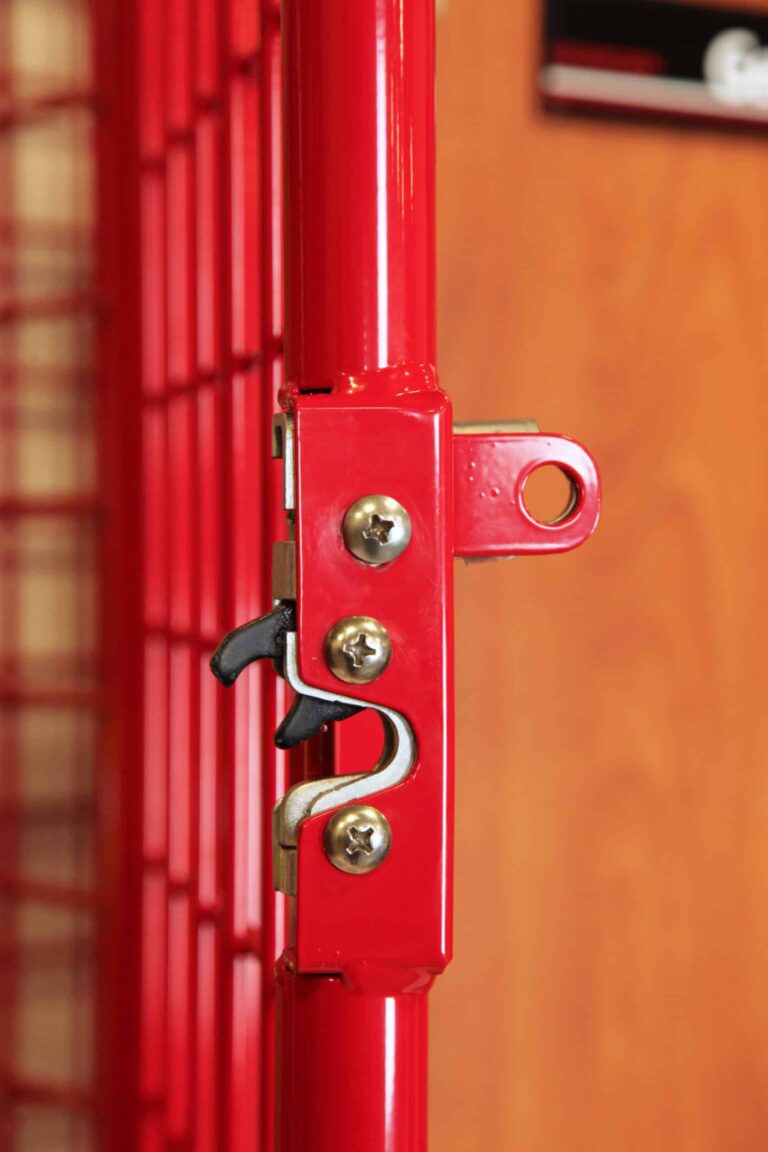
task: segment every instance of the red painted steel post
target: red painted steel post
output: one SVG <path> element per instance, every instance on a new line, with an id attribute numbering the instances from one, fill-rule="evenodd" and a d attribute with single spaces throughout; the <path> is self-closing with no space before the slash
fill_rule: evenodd
<path id="1" fill-rule="evenodd" d="M 435 359 L 434 0 L 287 0 L 284 5 L 286 381 L 300 392 L 328 389 L 335 380 L 407 364 L 430 369 Z M 374 1152 L 418 1152 L 426 1147 L 427 977 L 416 991 L 395 992 L 391 976 L 354 986 L 339 976 L 298 975 L 290 962 L 281 970 L 278 1004 L 278 1149 L 282 1152 L 311 1148 L 316 1152 L 353 1142 Z M 396 374 L 382 374 L 381 396 L 394 398 L 401 384 Z"/>
<path id="2" fill-rule="evenodd" d="M 345 1142 L 376 1152 L 415 1152 L 426 1147 L 427 1091 L 427 997 L 425 991 L 393 995 L 353 990 L 337 977 L 298 976 L 285 966 L 279 974 L 279 1084 L 276 1146 L 279 1152 L 305 1150 L 327 1152 Z"/>
<path id="3" fill-rule="evenodd" d="M 405 363 L 433 365 L 435 361 L 435 249 L 434 0 L 284 0 L 285 190 L 286 379 L 302 390 L 329 387 L 334 378 Z"/>
<path id="4" fill-rule="evenodd" d="M 353 1142 L 373 1152 L 425 1152 L 427 1141 L 427 992 L 451 956 L 453 802 L 452 563 L 454 556 L 541 554 L 574 548 L 596 527 L 600 503 L 598 474 L 586 450 L 561 436 L 539 434 L 531 423 L 453 428 L 449 398 L 438 387 L 435 369 L 434 0 L 284 0 L 285 376 L 275 442 L 283 463 L 287 539 L 278 543 L 273 568 L 273 611 L 225 636 L 210 665 L 222 684 L 230 686 L 253 660 L 271 659 L 297 695 L 275 738 L 278 748 L 305 747 L 293 766 L 301 776 L 275 806 L 273 843 L 276 887 L 288 898 L 290 933 L 278 970 L 276 1009 L 276 1152 L 325 1152 Z M 557 465 L 570 480 L 572 499 L 557 520 L 541 524 L 525 508 L 524 485 L 536 467 Z M 329 722 L 347 721 L 362 709 L 379 713 L 386 736 L 336 740 L 323 734 Z"/>

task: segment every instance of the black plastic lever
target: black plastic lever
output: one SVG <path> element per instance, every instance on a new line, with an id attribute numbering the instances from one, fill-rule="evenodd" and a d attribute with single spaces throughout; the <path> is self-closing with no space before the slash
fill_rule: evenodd
<path id="1" fill-rule="evenodd" d="M 332 721 L 339 721 L 347 719 L 361 711 L 362 707 L 303 695 L 297 695 L 291 708 L 275 733 L 274 742 L 279 749 L 290 749 L 312 736 L 317 734 L 324 725 Z"/>
<path id="2" fill-rule="evenodd" d="M 274 660 L 278 671 L 282 672 L 285 631 L 295 631 L 295 604 L 284 601 L 270 613 L 235 629 L 224 638 L 210 661 L 210 666 L 217 679 L 225 686 L 231 686 L 246 667 L 256 660 L 265 658 Z M 276 731 L 274 738 L 275 744 L 282 749 L 290 749 L 318 733 L 326 723 L 347 719 L 363 709 L 359 706 L 298 694 L 290 710 Z"/>
<path id="3" fill-rule="evenodd" d="M 210 667 L 217 678 L 224 686 L 231 686 L 246 667 L 257 659 L 268 658 L 277 661 L 283 660 L 283 636 L 286 631 L 295 629 L 295 605 L 285 601 L 268 614 L 235 629 L 223 639 L 210 661 Z"/>

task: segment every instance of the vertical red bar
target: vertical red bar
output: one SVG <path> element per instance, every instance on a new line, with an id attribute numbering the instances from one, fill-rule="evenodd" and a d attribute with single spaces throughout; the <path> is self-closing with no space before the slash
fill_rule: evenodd
<path id="1" fill-rule="evenodd" d="M 141 1108 L 139 1147 L 142 1152 L 160 1150 L 170 1133 L 169 1114 L 178 1044 L 184 1041 L 172 1012 L 167 975 L 172 963 L 179 963 L 179 916 L 173 914 L 170 869 L 171 837 L 178 858 L 178 831 L 170 809 L 174 766 L 178 775 L 183 749 L 179 749 L 178 713 L 180 685 L 173 683 L 174 659 L 169 633 L 174 588 L 171 555 L 180 537 L 189 537 L 189 501 L 182 504 L 180 526 L 172 514 L 183 475 L 179 459 L 184 451 L 178 426 L 172 435 L 168 415 L 168 371 L 172 333 L 167 303 L 175 253 L 167 237 L 174 206 L 170 192 L 166 159 L 170 95 L 173 83 L 164 55 L 170 12 L 140 1 L 139 69 L 140 73 L 140 164 L 138 173 L 142 242 L 138 257 L 142 280 L 142 386 L 135 400 L 143 411 L 142 451 L 146 481 L 143 492 L 144 562 L 143 576 L 144 698 L 143 818 L 145 830 L 154 834 L 144 842 L 140 863 L 142 875 L 142 915 L 140 1008 L 141 1022 L 140 1076 Z M 189 578 L 184 565 L 183 610 L 189 613 Z"/>
<path id="2" fill-rule="evenodd" d="M 142 1090 L 156 1100 L 164 1067 L 164 971 L 166 900 L 164 876 L 157 866 L 165 851 L 164 794 L 152 793 L 155 821 L 144 822 L 144 725 L 143 634 L 142 494 L 147 484 L 162 491 L 162 429 L 144 474 L 142 469 L 141 378 L 153 392 L 162 384 L 163 326 L 157 323 L 142 350 L 142 245 L 153 248 L 162 224 L 162 201 L 156 196 L 142 228 L 139 169 L 139 5 L 112 0 L 90 0 L 96 85 L 102 97 L 96 122 L 97 178 L 96 292 L 105 305 L 98 331 L 100 473 L 105 512 L 102 542 L 102 631 L 104 639 L 105 701 L 97 800 L 97 847 L 99 894 L 99 988 L 96 1055 L 98 1148 L 104 1152 L 160 1151 L 162 1132 L 156 1124 L 154 1142 L 140 1123 Z M 164 763 L 165 731 L 164 717 L 165 661 L 154 649 L 149 658 L 158 692 L 148 717 L 146 739 L 159 745 Z M 150 611 L 154 620 L 165 610 L 163 589 L 155 567 Z M 154 156 L 159 152 L 157 106 L 143 122 Z M 155 268 L 150 293 L 154 305 L 162 293 L 162 266 Z M 143 72 L 146 84 L 163 75 L 159 67 Z M 154 863 L 148 874 L 141 869 L 144 852 Z M 157 1058 L 151 1066 L 141 1060 L 149 1051 Z"/>
<path id="3" fill-rule="evenodd" d="M 195 1117 L 198 981 L 198 935 L 197 872 L 199 857 L 198 819 L 200 726 L 199 627 L 199 486 L 198 397 L 202 383 L 198 373 L 197 262 L 196 108 L 194 12 L 193 0 L 169 0 L 165 15 L 165 145 L 167 280 L 167 362 L 166 369 L 169 485 L 168 548 L 169 609 L 168 626 L 169 654 L 168 861 L 168 948 L 167 971 L 168 1047 L 167 1126 L 169 1144 L 192 1141 Z"/>
<path id="4" fill-rule="evenodd" d="M 272 293 L 271 209 L 275 198 L 263 199 L 265 181 L 278 179 L 266 151 L 274 145 L 273 126 L 265 127 L 265 95 L 273 68 L 276 27 L 271 29 L 268 48 L 259 4 L 236 1 L 223 4 L 225 36 L 226 126 L 226 202 L 225 246 L 229 254 L 228 295 L 225 303 L 229 433 L 226 502 L 230 530 L 228 624 L 266 612 L 271 601 L 266 540 L 270 538 L 270 512 L 278 477 L 270 466 L 270 424 L 275 405 L 272 330 L 281 318 L 263 308 Z M 228 1152 L 254 1152 L 271 1147 L 273 1033 L 264 1005 L 271 1002 L 275 940 L 275 898 L 271 889 L 270 830 L 272 805 L 282 758 L 270 743 L 277 700 L 272 676 L 256 670 L 236 688 L 227 760 L 233 767 L 230 796 L 231 842 L 228 849 L 229 901 L 232 955 L 227 981 L 228 1063 L 222 1070 L 222 1091 L 227 1101 L 225 1135 Z"/>
<path id="5" fill-rule="evenodd" d="M 266 595 L 260 549 L 263 536 L 263 493 L 258 488 L 265 433 L 261 395 L 261 333 L 259 318 L 261 256 L 258 184 L 260 168 L 259 80 L 260 42 L 256 5 L 226 4 L 225 45 L 227 120 L 227 248 L 229 255 L 226 351 L 229 371 L 229 427 L 230 605 L 232 620 L 259 615 Z M 228 1044 L 226 1072 L 222 1086 L 225 1099 L 228 1152 L 257 1152 L 263 1104 L 253 1086 L 259 1084 L 262 1062 L 260 1015 L 262 959 L 261 932 L 263 911 L 260 870 L 263 813 L 261 807 L 261 698 L 264 674 L 258 673 L 236 688 L 233 717 L 229 863 L 230 869 L 229 901 Z M 242 1106 L 250 1092 L 251 1107 Z"/>
<path id="6" fill-rule="evenodd" d="M 266 428 L 279 407 L 278 395 L 283 382 L 282 119 L 280 0 L 262 0 L 261 25 L 261 193 L 262 215 L 261 244 L 262 403 Z M 288 789 L 288 758 L 276 749 L 271 736 L 287 709 L 285 683 L 269 673 L 263 681 L 262 709 L 264 728 L 262 735 L 262 854 L 260 862 L 263 906 L 261 1011 L 262 1025 L 262 1064 L 261 1095 L 263 1103 L 260 1147 L 266 1152 L 275 1148 L 275 965 L 286 944 L 285 898 L 273 890 L 271 815 L 277 801 Z M 284 538 L 286 529 L 282 498 L 282 473 L 280 461 L 274 460 L 264 439 L 261 474 L 265 505 L 265 542 Z M 271 579 L 271 558 L 269 546 L 262 548 L 262 565 L 266 608 L 270 605 Z"/>
<path id="7" fill-rule="evenodd" d="M 276 1148 L 283 1152 L 330 1152 L 344 1133 L 354 1133 L 355 1144 L 372 1152 L 422 1152 L 426 1147 L 427 1076 L 427 995 L 411 994 L 383 997 L 349 989 L 339 978 L 297 977 L 287 968 L 282 969 L 278 985 L 279 1082 L 292 1087 L 279 1093 Z"/>
<path id="8" fill-rule="evenodd" d="M 337 377 L 403 364 L 435 365 L 434 0 L 286 0 L 284 7 L 286 382 L 299 391 L 328 390 Z M 280 1152 L 296 1152 L 311 1145 L 313 1152 L 330 1152 L 351 1139 L 372 1152 L 423 1152 L 426 1148 L 426 990 L 397 994 L 351 988 L 339 977 L 300 975 L 287 955 L 278 986 L 278 1129 L 276 1147 Z"/>
<path id="9" fill-rule="evenodd" d="M 285 185 L 286 379 L 301 389 L 327 388 L 338 373 L 353 373 L 405 363 L 435 365 L 435 255 L 434 0 L 287 0 L 284 6 L 285 78 Z"/>

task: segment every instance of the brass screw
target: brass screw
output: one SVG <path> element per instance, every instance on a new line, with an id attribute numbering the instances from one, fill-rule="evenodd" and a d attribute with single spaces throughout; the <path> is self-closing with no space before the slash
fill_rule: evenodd
<path id="1" fill-rule="evenodd" d="M 392 650 L 391 639 L 385 627 L 373 618 L 362 616 L 353 616 L 342 619 L 328 633 L 325 643 L 326 660 L 333 674 L 342 681 L 354 684 L 368 683 L 379 677 L 386 668 L 391 658 Z"/>
<path id="2" fill-rule="evenodd" d="M 411 538 L 411 521 L 406 509 L 396 500 L 381 493 L 360 498 L 348 510 L 343 521 L 343 534 L 346 547 L 359 559 L 372 566 L 379 566 L 395 560 L 407 547 Z"/>
<path id="3" fill-rule="evenodd" d="M 340 870 L 353 874 L 362 874 L 373 870 L 381 864 L 390 851 L 392 838 L 391 828 L 386 818 L 379 810 L 367 805 L 352 805 L 338 811 L 329 821 L 324 834 L 325 851 L 331 863 Z"/>

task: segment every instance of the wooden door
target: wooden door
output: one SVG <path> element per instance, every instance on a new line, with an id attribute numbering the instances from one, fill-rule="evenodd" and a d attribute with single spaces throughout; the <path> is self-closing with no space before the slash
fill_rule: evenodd
<path id="1" fill-rule="evenodd" d="M 768 697 L 766 538 L 768 531 L 768 147 L 759 135 L 546 116 L 534 95 L 541 5 L 530 0 L 449 0 L 439 28 L 439 251 L 441 375 L 461 419 L 536 415 L 542 428 L 572 434 L 592 448 L 604 472 L 604 519 L 594 540 L 574 555 L 457 568 L 457 959 L 433 997 L 432 1147 L 440 1152 L 763 1152 L 768 1145 Z"/>

